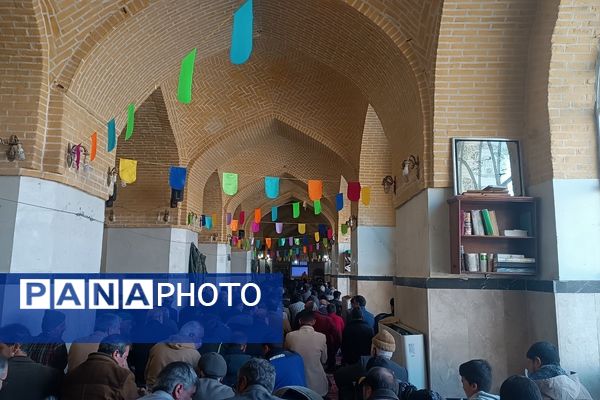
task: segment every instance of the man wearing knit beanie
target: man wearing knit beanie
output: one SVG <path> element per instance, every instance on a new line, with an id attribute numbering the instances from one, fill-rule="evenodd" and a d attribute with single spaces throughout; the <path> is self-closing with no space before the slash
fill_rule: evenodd
<path id="1" fill-rule="evenodd" d="M 368 373 L 368 366 L 374 366 L 386 368 L 393 372 L 396 379 L 404 382 L 408 382 L 408 374 L 406 369 L 390 359 L 396 348 L 394 337 L 386 330 L 382 330 L 372 339 L 371 356 L 361 356 L 359 362 L 339 369 L 334 374 L 334 378 L 340 394 L 340 398 L 353 398 L 355 394 L 356 383 Z"/>

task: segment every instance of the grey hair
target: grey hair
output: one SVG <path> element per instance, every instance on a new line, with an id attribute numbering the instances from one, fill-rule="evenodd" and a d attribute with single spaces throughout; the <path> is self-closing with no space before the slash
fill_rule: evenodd
<path id="1" fill-rule="evenodd" d="M 157 378 L 157 382 L 153 388 L 154 392 L 161 390 L 166 392 L 172 394 L 177 385 L 181 384 L 187 390 L 196 385 L 197 375 L 191 365 L 185 362 L 172 362 L 162 369 Z"/>
<path id="2" fill-rule="evenodd" d="M 273 392 L 275 381 L 275 370 L 272 364 L 268 361 L 264 359 L 252 358 L 241 367 L 238 373 L 238 377 L 245 377 L 248 385 L 260 385 L 267 389 L 269 393 Z"/>

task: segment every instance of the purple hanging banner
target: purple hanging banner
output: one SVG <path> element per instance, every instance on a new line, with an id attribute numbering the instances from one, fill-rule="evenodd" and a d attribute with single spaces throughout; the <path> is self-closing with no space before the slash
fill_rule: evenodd
<path id="1" fill-rule="evenodd" d="M 279 222 L 275 224 L 276 228 L 276 232 L 279 234 L 281 234 L 283 230 L 283 223 L 281 223 Z"/>

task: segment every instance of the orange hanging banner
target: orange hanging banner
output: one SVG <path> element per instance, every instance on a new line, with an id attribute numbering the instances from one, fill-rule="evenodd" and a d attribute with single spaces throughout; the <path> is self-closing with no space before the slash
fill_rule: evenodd
<path id="1" fill-rule="evenodd" d="M 265 242 L 268 249 L 272 248 L 271 247 L 271 238 L 265 238 Z"/>
<path id="2" fill-rule="evenodd" d="M 313 201 L 321 199 L 323 191 L 323 182 L 320 180 L 309 180 L 308 183 L 308 192 L 310 200 Z"/>
<path id="3" fill-rule="evenodd" d="M 261 220 L 261 209 L 257 208 L 256 210 L 255 208 L 254 222 L 258 224 Z"/>
<path id="4" fill-rule="evenodd" d="M 234 232 L 238 231 L 238 221 L 237 219 L 233 219 L 231 222 L 231 228 L 232 232 Z"/>
<path id="5" fill-rule="evenodd" d="M 91 142 L 90 157 L 90 161 L 92 161 L 95 159 L 97 150 L 97 134 L 95 131 L 91 136 Z"/>

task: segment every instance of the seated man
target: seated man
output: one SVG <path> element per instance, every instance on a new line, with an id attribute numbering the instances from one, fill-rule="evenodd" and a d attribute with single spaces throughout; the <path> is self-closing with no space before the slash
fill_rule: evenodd
<path id="1" fill-rule="evenodd" d="M 232 388 L 226 385 L 221 382 L 227 371 L 227 365 L 225 359 L 219 354 L 215 352 L 210 352 L 202 355 L 198 364 L 198 369 L 199 377 L 197 385 L 197 390 L 194 396 L 194 400 L 201 400 L 205 399 L 220 400 L 232 398 L 235 394 Z"/>
<path id="2" fill-rule="evenodd" d="M 284 350 L 282 345 L 278 343 L 276 344 L 264 344 L 263 349 L 265 357 L 274 367 L 276 371 L 274 390 L 278 389 L 285 386 L 306 386 L 306 382 L 303 359 L 299 354 L 291 351 Z"/>
<path id="3" fill-rule="evenodd" d="M 236 386 L 238 395 L 232 398 L 235 400 L 249 399 L 272 400 L 278 399 L 278 397 L 272 395 L 275 381 L 275 368 L 266 360 L 262 359 L 252 358 L 241 367 L 238 374 L 238 381 Z"/>
<path id="4" fill-rule="evenodd" d="M 539 389 L 535 383 L 527 377 L 515 375 L 505 380 L 501 386 L 500 391 L 500 400 L 542 400 L 542 396 Z"/>
<path id="5" fill-rule="evenodd" d="M 485 360 L 478 360 L 472 360 L 462 364 L 459 367 L 459 375 L 460 373 L 463 389 L 468 399 L 469 400 L 496 400 L 500 398 L 498 396 L 487 393 L 490 391 L 492 382 L 492 370 L 490 364 Z"/>
<path id="6" fill-rule="evenodd" d="M 0 329 L 0 341 L 7 345 L 10 356 L 8 363 L 8 370 L 6 386 L 0 392 L 0 400 L 37 400 L 44 399 L 48 397 L 58 395 L 63 374 L 56 369 L 39 364 L 30 359 L 26 353 L 25 343 L 30 341 L 31 336 L 28 330 L 25 326 L 17 324 L 11 324 Z"/>
<path id="7" fill-rule="evenodd" d="M 232 342 L 226 346 L 223 357 L 226 361 L 227 369 L 226 374 L 223 380 L 223 383 L 229 386 L 234 386 L 237 380 L 238 371 L 246 362 L 252 358 L 252 356 L 246 353 L 247 347 L 247 337 L 241 332 L 233 332 L 231 340 Z"/>
<path id="8" fill-rule="evenodd" d="M 86 337 L 80 338 L 74 341 L 69 349 L 68 358 L 68 370 L 73 370 L 82 363 L 87 360 L 88 355 L 98 350 L 99 343 L 107 336 L 116 334 L 120 334 L 120 319 L 117 314 L 108 313 L 99 315 L 96 319 L 94 329 L 94 333 Z"/>
<path id="9" fill-rule="evenodd" d="M 91 353 L 86 361 L 73 370 L 69 371 L 63 383 L 62 400 L 97 399 L 104 399 L 108 398 L 115 399 L 132 400 L 138 398 L 138 392 L 133 373 L 128 369 L 127 359 L 131 345 L 121 335 L 111 335 L 103 339 L 98 348 L 98 352 Z"/>
<path id="10" fill-rule="evenodd" d="M 528 377 L 537 384 L 543 397 L 552 399 L 577 400 L 592 400 L 591 396 L 584 386 L 580 382 L 574 372 L 569 373 L 561 368 L 559 354 L 555 346 L 548 342 L 537 342 L 530 347 L 527 353 L 527 367 L 530 373 Z"/>
<path id="11" fill-rule="evenodd" d="M 158 375 L 166 365 L 176 361 L 186 362 L 191 365 L 196 366 L 200 358 L 200 354 L 197 349 L 201 347 L 204 331 L 203 327 L 198 321 L 191 321 L 182 326 L 178 334 L 170 336 L 165 342 L 158 343 L 151 348 L 145 372 L 147 386 L 151 389 L 156 382 Z"/>
<path id="12" fill-rule="evenodd" d="M 152 393 L 139 399 L 141 400 L 192 400 L 196 390 L 197 376 L 191 365 L 185 362 L 174 362 L 165 366 L 157 376 L 155 385 Z"/>
<path id="13" fill-rule="evenodd" d="M 41 325 L 42 331 L 38 336 L 33 338 L 32 343 L 28 348 L 28 354 L 31 359 L 43 365 L 49 366 L 63 372 L 67 366 L 68 354 L 66 346 L 62 338 L 62 336 L 66 328 L 65 321 L 65 314 L 59 311 L 53 310 L 45 310 Z"/>
<path id="14" fill-rule="evenodd" d="M 361 382 L 363 395 L 363 399 L 368 400 L 384 400 L 382 399 L 398 400 L 398 384 L 392 372 L 386 368 L 380 367 L 375 367 L 368 371 L 366 377 Z"/>
<path id="15" fill-rule="evenodd" d="M 334 373 L 334 378 L 340 394 L 340 398 L 352 398 L 356 382 L 368 372 L 370 365 L 374 365 L 384 367 L 392 371 L 397 380 L 405 382 L 408 380 L 407 369 L 390 360 L 395 350 L 395 339 L 387 330 L 383 330 L 373 337 L 371 347 L 371 356 L 362 356 L 357 363 L 346 366 L 339 369 Z"/>

